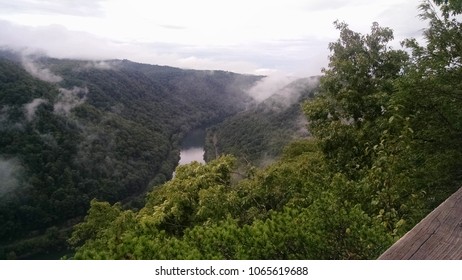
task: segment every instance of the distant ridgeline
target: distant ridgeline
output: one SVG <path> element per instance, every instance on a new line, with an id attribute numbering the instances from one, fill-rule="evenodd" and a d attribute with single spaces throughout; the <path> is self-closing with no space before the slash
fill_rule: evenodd
<path id="1" fill-rule="evenodd" d="M 301 105 L 304 101 L 314 97 L 314 95 L 319 85 L 319 77 L 309 77 L 295 80 L 276 92 L 268 98 L 246 110 L 225 120 L 225 121 L 208 129 L 206 145 L 206 152 L 205 157 L 207 161 L 214 159 L 221 155 L 227 154 L 231 154 L 241 159 L 241 161 L 257 165 L 266 165 L 270 163 L 281 154 L 284 147 L 291 142 L 295 140 L 308 137 L 307 122 L 302 110 Z"/>
<path id="2" fill-rule="evenodd" d="M 245 91 L 263 77 L 237 74 L 221 71 L 197 71 L 135 63 L 125 60 L 116 60 L 95 62 L 22 55 L 4 50 L 0 52 L 0 225 L 0 259 L 31 257 L 40 251 L 57 251 L 65 248 L 66 231 L 86 213 L 93 198 L 111 202 L 123 201 L 129 208 L 141 205 L 145 193 L 153 186 L 161 184 L 170 178 L 179 158 L 179 144 L 184 134 L 194 127 L 213 125 L 245 109 L 251 100 Z"/>
<path id="3" fill-rule="evenodd" d="M 321 77 L 298 80 L 265 99 L 266 94 L 253 99 L 252 91 L 267 80 L 260 77 L 218 71 L 197 71 L 147 65 L 118 60 L 95 62 L 20 56 L 4 52 L 0 61 L 0 258 L 43 258 L 66 249 L 66 238 L 75 259 L 375 259 L 462 185 L 462 61 L 460 49 L 462 25 L 454 15 L 461 11 L 445 4 L 440 10 L 426 1 L 419 7 L 423 18 L 429 21 L 424 33 L 426 46 L 412 39 L 404 41 L 405 50 L 390 48 L 393 31 L 373 23 L 369 34 L 360 34 L 350 29 L 346 23 L 335 22 L 340 38 L 329 45 L 329 62 Z M 185 134 L 195 127 L 208 127 L 206 150 L 207 165 L 196 162 L 176 167 L 174 179 L 169 180 L 178 161 L 179 145 Z M 458 221 L 446 219 L 453 229 Z M 266 165 L 256 169 L 255 164 Z"/>
<path id="4" fill-rule="evenodd" d="M 369 34 L 359 34 L 342 22 L 334 23 L 340 34 L 338 40 L 329 44 L 330 53 L 328 67 L 323 71 L 318 90 L 316 79 L 301 81 L 291 85 L 257 105 L 246 104 L 248 109 L 209 129 L 207 159 L 229 152 L 234 153 L 244 161 L 261 164 L 275 156 L 275 161 L 262 168 L 242 168 L 234 156 L 220 156 L 206 164 L 194 163 L 178 166 L 173 179 L 154 189 L 148 194 L 145 204 L 137 211 L 126 209 L 119 203 L 114 204 L 93 200 L 85 220 L 74 227 L 69 243 L 75 250 L 74 259 L 375 259 L 457 189 L 462 184 L 462 104 L 461 23 L 451 15 L 460 13 L 459 9 L 450 11 L 452 6 L 436 11 L 436 7 L 425 1 L 420 7 L 421 16 L 430 22 L 424 33 L 426 45 L 420 46 L 415 39 L 405 41 L 406 50 L 390 48 L 393 31 L 373 23 Z M 298 102 L 304 98 L 308 99 L 301 105 L 309 127 L 309 136 L 299 120 Z M 298 135 L 307 139 L 299 139 L 285 146 L 278 157 L 280 145 Z M 452 229 L 458 227 L 456 219 L 445 219 Z M 87 85 L 89 95 L 98 90 Z M 106 111 L 115 114 L 111 104 Z M 85 126 L 75 124 L 77 132 Z M 7 162 L 12 165 L 16 162 L 11 159 Z M 198 87 L 195 81 L 189 86 Z M 297 87 L 297 83 L 309 85 Z M 106 139 L 104 147 L 110 146 Z"/>

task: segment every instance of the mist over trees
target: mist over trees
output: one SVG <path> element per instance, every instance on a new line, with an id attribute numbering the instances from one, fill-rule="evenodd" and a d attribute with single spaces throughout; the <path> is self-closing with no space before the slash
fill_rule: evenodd
<path id="1" fill-rule="evenodd" d="M 179 158 L 179 144 L 185 133 L 196 126 L 219 122 L 244 108 L 249 100 L 245 90 L 261 77 L 240 75 L 221 71 L 197 71 L 141 64 L 118 60 L 97 63 L 88 61 L 60 60 L 41 56 L 25 57 L 18 53 L 3 50 L 0 60 L 0 173 L 1 177 L 0 216 L 0 250 L 1 258 L 27 257 L 33 253 L 66 248 L 66 236 L 72 225 L 86 213 L 91 199 L 95 198 L 113 203 L 123 201 L 125 207 L 138 207 L 144 204 L 144 194 L 153 187 L 170 179 Z M 54 235 L 47 234 L 51 228 Z"/>
<path id="2" fill-rule="evenodd" d="M 462 158 L 461 144 L 462 120 L 460 113 L 462 25 L 454 14 L 460 14 L 460 1 L 435 1 L 439 7 L 425 0 L 420 7 L 421 16 L 429 25 L 424 34 L 426 41 L 423 46 L 412 38 L 403 42 L 403 50 L 395 50 L 388 45 L 393 39 L 393 31 L 374 22 L 368 35 L 352 31 L 346 23 L 336 21 L 335 26 L 340 34 L 339 39 L 328 46 L 331 52 L 329 65 L 323 72 L 318 93 L 302 105 L 313 138 L 296 141 L 285 147 L 280 159 L 263 169 L 249 168 L 243 179 L 235 179 L 236 158 L 225 155 L 204 165 L 195 163 L 177 168 L 175 178 L 151 192 L 144 207 L 140 211 L 124 210 L 118 205 L 94 200 L 84 222 L 75 227 L 70 243 L 76 248 L 75 259 L 374 259 L 460 186 Z"/>
<path id="3" fill-rule="evenodd" d="M 309 137 L 306 120 L 300 105 L 303 101 L 314 97 L 319 85 L 319 77 L 297 79 L 291 82 L 256 104 L 216 125 L 207 129 L 205 160 L 212 160 L 222 155 L 231 154 L 237 157 L 242 164 L 252 164 L 256 166 L 262 166 L 267 165 L 277 159 L 286 145 L 295 140 Z M 251 97 L 253 90 L 260 86 L 258 84 L 250 90 Z M 266 82 L 263 80 L 257 83 Z"/>
<path id="4" fill-rule="evenodd" d="M 11 52 L 0 51 L 0 174 L 3 178 L 0 195 L 0 258 L 26 258 L 41 253 L 71 250 L 70 258 L 79 259 L 375 259 L 460 186 L 462 161 L 461 62 L 462 46 L 461 1 L 436 1 L 422 1 L 420 8 L 421 18 L 428 23 L 423 44 L 412 38 L 403 41 L 401 50 L 392 48 L 393 30 L 372 22 L 370 33 L 362 34 L 350 29 L 347 23 L 335 21 L 340 38 L 329 44 L 329 63 L 318 83 L 289 84 L 297 93 L 290 103 L 280 102 L 283 91 L 255 105 L 248 93 L 249 88 L 262 78 L 219 71 L 196 71 L 135 63 L 124 60 L 97 62 L 22 56 Z M 189 130 L 198 126 L 208 126 L 206 165 L 196 162 L 176 167 L 180 141 Z M 295 137 L 301 113 L 308 129 L 301 137 Z M 266 154 L 273 162 L 257 168 Z"/>

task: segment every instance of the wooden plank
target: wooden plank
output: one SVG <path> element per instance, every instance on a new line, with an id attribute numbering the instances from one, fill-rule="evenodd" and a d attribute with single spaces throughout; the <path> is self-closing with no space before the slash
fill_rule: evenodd
<path id="1" fill-rule="evenodd" d="M 462 187 L 457 192 L 452 195 L 427 216 L 379 257 L 379 259 L 388 260 L 462 260 Z"/>

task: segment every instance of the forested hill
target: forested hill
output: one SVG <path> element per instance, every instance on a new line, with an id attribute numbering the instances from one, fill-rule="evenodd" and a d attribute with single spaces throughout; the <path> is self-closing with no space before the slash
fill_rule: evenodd
<path id="1" fill-rule="evenodd" d="M 259 166 L 268 164 L 281 155 L 283 148 L 291 142 L 300 139 L 309 137 L 309 133 L 307 129 L 307 121 L 302 111 L 301 104 L 308 99 L 313 98 L 319 86 L 319 77 L 312 77 L 308 78 L 300 78 L 295 80 L 277 91 L 268 98 L 212 127 L 207 130 L 206 149 L 205 159 L 209 160 L 214 159 L 221 155 L 231 154 L 239 158 L 244 162 L 252 163 Z"/>
<path id="2" fill-rule="evenodd" d="M 75 259 L 375 259 L 462 184 L 462 23 L 460 19 L 462 0 L 424 0 L 418 9 L 427 24 L 422 42 L 411 38 L 404 41 L 399 49 L 391 47 L 394 37 L 391 29 L 373 23 L 368 34 L 355 33 L 345 22 L 334 22 L 340 38 L 328 45 L 331 54 L 317 88 L 307 88 L 307 99 L 284 110 L 279 107 L 276 96 L 259 105 L 253 108 L 245 91 L 261 78 L 218 71 L 196 71 L 139 64 L 121 60 L 93 62 L 7 55 L 0 62 L 0 174 L 3 178 L 0 196 L 0 257 L 5 258 L 30 257 L 31 253 L 59 249 L 67 237 Z M 285 145 L 277 160 L 263 168 L 240 168 L 235 156 L 225 155 L 204 164 L 196 162 L 176 168 L 175 177 L 168 181 L 178 160 L 178 144 L 184 133 L 195 126 L 226 121 L 212 132 L 212 144 L 224 150 L 223 140 L 252 129 L 258 140 L 250 145 L 230 143 L 227 147 L 242 146 L 241 152 L 247 152 L 245 147 L 270 147 L 262 130 L 279 128 L 295 115 L 297 106 L 302 109 L 311 136 Z M 143 201 L 135 198 L 156 184 Z M 245 108 L 250 108 L 249 112 L 235 115 Z"/>
<path id="3" fill-rule="evenodd" d="M 121 201 L 135 208 L 143 199 L 146 191 L 170 178 L 179 158 L 179 144 L 184 134 L 196 126 L 214 124 L 244 109 L 250 100 L 245 91 L 262 77 L 235 74 L 221 71 L 198 71 L 135 63 L 126 60 L 94 61 L 67 60 L 36 56 L 23 56 L 13 52 L 2 51 L 0 61 L 0 225 L 0 257 L 23 257 L 35 252 L 59 249 L 66 237 L 64 231 L 87 212 L 91 198 L 112 202 Z"/>
<path id="4" fill-rule="evenodd" d="M 428 24 L 423 45 L 411 38 L 403 42 L 403 49 L 392 49 L 393 31 L 374 22 L 368 35 L 355 32 L 346 23 L 335 22 L 340 37 L 329 45 L 329 63 L 321 79 L 318 93 L 302 105 L 312 137 L 294 142 L 285 147 L 280 158 L 266 168 L 250 168 L 244 173 L 237 169 L 235 157 L 224 156 L 205 164 L 194 163 L 178 167 L 174 178 L 149 193 L 146 203 L 139 211 L 127 210 L 119 205 L 94 200 L 84 222 L 75 227 L 69 242 L 76 250 L 75 259 L 375 259 L 440 203 L 462 185 L 462 51 L 461 0 L 438 1 L 422 1 L 420 15 Z"/>

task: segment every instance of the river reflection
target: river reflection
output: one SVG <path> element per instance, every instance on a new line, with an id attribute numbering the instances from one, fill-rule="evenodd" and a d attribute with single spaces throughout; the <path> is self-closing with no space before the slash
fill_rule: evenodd
<path id="1" fill-rule="evenodd" d="M 180 154 L 180 158 L 179 165 L 187 164 L 193 161 L 196 161 L 201 163 L 205 163 L 204 158 L 204 153 L 205 133 L 205 129 L 199 128 L 191 131 L 187 134 L 182 142 Z"/>
<path id="2" fill-rule="evenodd" d="M 205 163 L 204 158 L 204 151 L 203 147 L 193 147 L 186 149 L 182 149 L 180 152 L 180 158 L 179 165 L 186 164 L 195 161 L 202 163 Z"/>

